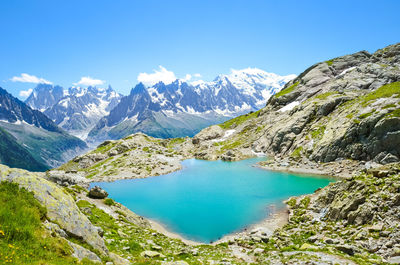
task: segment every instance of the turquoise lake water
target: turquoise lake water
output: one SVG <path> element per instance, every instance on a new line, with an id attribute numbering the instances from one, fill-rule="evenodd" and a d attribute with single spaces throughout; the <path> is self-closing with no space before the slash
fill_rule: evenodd
<path id="1" fill-rule="evenodd" d="M 182 162 L 183 170 L 165 175 L 141 179 L 121 180 L 110 183 L 104 182 L 91 184 L 100 186 L 109 193 L 109 197 L 131 209 L 133 212 L 161 223 L 170 231 L 177 233 L 188 239 L 206 243 L 217 240 L 226 235 L 240 230 L 252 224 L 259 222 L 271 214 L 274 208 L 278 210 L 284 207 L 282 201 L 292 196 L 307 194 L 327 185 L 334 180 L 328 178 L 269 171 L 252 166 L 266 158 L 254 158 L 237 162 L 209 161 L 190 159 Z"/>

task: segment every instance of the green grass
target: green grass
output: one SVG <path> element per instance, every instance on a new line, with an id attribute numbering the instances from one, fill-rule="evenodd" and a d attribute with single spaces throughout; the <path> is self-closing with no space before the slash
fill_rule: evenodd
<path id="1" fill-rule="evenodd" d="M 222 146 L 220 150 L 223 151 L 233 149 L 240 146 L 243 143 L 239 140 L 235 141 L 231 143 L 228 143 Z"/>
<path id="2" fill-rule="evenodd" d="M 278 98 L 282 96 L 290 93 L 299 85 L 299 81 L 297 81 L 297 82 L 287 88 L 286 88 L 282 90 L 273 96 L 276 98 Z"/>
<path id="3" fill-rule="evenodd" d="M 145 148 L 144 146 L 142 150 L 145 152 L 149 152 L 150 150 L 151 149 L 147 146 L 145 146 Z"/>
<path id="4" fill-rule="evenodd" d="M 313 139 L 318 139 L 322 138 L 323 135 L 325 131 L 326 127 L 324 124 L 323 126 L 321 126 L 317 129 L 311 132 L 311 135 Z"/>
<path id="5" fill-rule="evenodd" d="M 0 182 L 0 264 L 78 264 L 78 260 L 70 256 L 72 250 L 64 239 L 57 237 L 52 237 L 42 225 L 42 221 L 46 218 L 46 209 L 34 198 L 33 194 L 24 189 L 20 189 L 18 185 L 7 182 Z M 84 260 L 81 264 L 93 264 Z"/>
<path id="6" fill-rule="evenodd" d="M 386 109 L 396 107 L 396 104 L 389 104 L 385 106 L 381 109 Z"/>
<path id="7" fill-rule="evenodd" d="M 109 206 L 111 206 L 115 205 L 115 201 L 114 200 L 110 198 L 106 198 L 105 200 L 104 198 L 104 203 Z"/>
<path id="8" fill-rule="evenodd" d="M 97 148 L 97 149 L 94 150 L 93 153 L 99 153 L 103 154 L 110 150 L 112 148 L 118 143 L 116 142 L 111 142 L 106 144 L 104 143 L 100 144 Z"/>
<path id="9" fill-rule="evenodd" d="M 291 157 L 298 158 L 302 157 L 301 156 L 301 155 L 303 148 L 302 146 L 301 146 L 297 148 L 292 152 Z"/>
<path id="10" fill-rule="evenodd" d="M 185 138 L 172 138 L 170 139 L 169 139 L 168 143 L 168 147 L 171 148 L 176 145 L 181 144 L 185 142 Z"/>
<path id="11" fill-rule="evenodd" d="M 387 84 L 379 88 L 374 91 L 369 93 L 361 98 L 361 102 L 363 107 L 366 107 L 369 103 L 371 101 L 381 98 L 388 98 L 393 96 L 394 95 L 400 96 L 400 82 L 392 82 L 394 83 Z"/>
<path id="12" fill-rule="evenodd" d="M 334 60 L 335 59 L 330 59 L 332 60 L 324 61 L 329 65 L 327 66 L 331 66 L 333 64 Z"/>
<path id="13" fill-rule="evenodd" d="M 357 117 L 360 119 L 364 119 L 372 115 L 376 110 L 375 109 L 371 111 L 372 112 L 362 114 Z"/>
<path id="14" fill-rule="evenodd" d="M 314 98 L 322 100 L 324 100 L 333 95 L 338 94 L 336 91 L 331 91 L 329 92 L 323 93 L 316 96 Z"/>
<path id="15" fill-rule="evenodd" d="M 247 113 L 249 114 L 242 115 L 227 121 L 219 125 L 221 128 L 226 129 L 232 128 L 233 125 L 235 125 L 235 127 L 241 124 L 250 119 L 258 117 L 258 113 L 259 114 L 261 110 L 254 112 Z"/>
<path id="16" fill-rule="evenodd" d="M 389 118 L 396 117 L 400 117 L 400 109 L 397 109 L 393 111 L 385 115 L 385 116 Z"/>

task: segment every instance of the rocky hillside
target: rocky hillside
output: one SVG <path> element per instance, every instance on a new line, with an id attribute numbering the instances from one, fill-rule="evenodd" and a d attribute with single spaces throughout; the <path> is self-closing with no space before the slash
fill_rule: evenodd
<path id="1" fill-rule="evenodd" d="M 122 205 L 107 198 L 107 192 L 93 188 L 89 193 L 86 189 L 87 183 L 80 182 L 81 186 L 76 184 L 77 179 L 67 175 L 46 176 L 0 166 L 0 189 L 3 194 L 11 192 L 0 212 L 1 221 L 0 226 L 0 261 L 6 257 L 7 262 L 38 264 L 91 264 L 95 262 L 105 264 L 162 264 L 166 265 L 181 264 L 344 264 L 398 264 L 400 257 L 399 224 L 400 202 L 399 196 L 400 164 L 396 163 L 365 171 L 357 176 L 331 184 L 311 195 L 292 198 L 287 201 L 290 213 L 286 224 L 275 230 L 260 225 L 236 235 L 228 237 L 211 245 L 185 243 L 178 239 L 166 236 L 153 228 L 153 224 L 131 212 Z M 2 181 L 13 183 L 32 192 L 36 201 L 40 206 L 41 219 L 35 219 L 35 231 L 40 232 L 40 237 L 25 239 L 20 237 L 21 232 L 31 234 L 32 223 L 23 230 L 14 230 L 11 220 L 20 220 L 18 224 L 22 225 L 27 215 L 26 208 L 24 216 L 21 211 L 2 212 L 10 205 L 20 203 L 20 191 Z M 29 198 L 31 204 L 36 204 Z"/>
<path id="2" fill-rule="evenodd" d="M 179 146 L 173 146 L 172 152 L 168 153 L 168 140 L 151 139 L 145 146 L 129 145 L 133 138 L 138 139 L 143 136 L 132 136 L 119 141 L 107 142 L 91 154 L 76 158 L 63 168 L 67 170 L 74 169 L 86 176 L 103 176 L 130 178 L 142 177 L 147 174 L 157 174 L 157 171 L 145 171 L 144 162 L 131 163 L 131 158 L 137 159 L 147 153 L 157 158 L 161 154 L 171 156 L 179 160 L 188 158 L 237 160 L 257 155 L 266 155 L 274 159 L 262 164 L 270 169 L 300 171 L 340 176 L 345 177 L 362 168 L 399 161 L 400 153 L 400 119 L 399 115 L 400 99 L 400 44 L 387 47 L 372 54 L 364 51 L 315 64 L 285 86 L 283 90 L 272 97 L 263 109 L 243 115 L 220 124 L 206 128 L 192 138 L 182 138 Z M 125 164 L 129 164 L 131 169 L 129 174 L 121 174 Z M 103 153 L 95 158 L 91 158 L 94 153 Z M 80 161 L 92 161 L 88 165 Z M 146 148 L 151 143 L 153 148 Z M 175 170 L 180 167 L 171 166 Z"/>
<path id="3" fill-rule="evenodd" d="M 288 158 L 318 162 L 328 162 L 349 159 L 361 161 L 373 161 L 382 164 L 399 161 L 400 153 L 400 119 L 399 115 L 400 91 L 400 43 L 377 51 L 373 54 L 364 51 L 315 64 L 287 84 L 282 91 L 271 97 L 266 107 L 257 112 L 242 116 L 219 125 L 205 129 L 192 139 L 197 146 L 196 157 L 211 159 L 230 156 L 225 152 L 229 148 L 235 156 L 227 159 L 238 159 L 248 156 L 253 152 L 266 154 L 277 159 Z"/>
<path id="4" fill-rule="evenodd" d="M 159 139 L 138 133 L 119 140 L 110 140 L 103 143 L 96 149 L 86 154 L 76 157 L 67 163 L 49 173 L 50 178 L 57 180 L 67 177 L 77 184 L 84 182 L 111 181 L 118 179 L 143 178 L 145 177 L 166 174 L 181 169 L 180 161 L 194 156 L 190 150 L 193 146 L 189 138 Z"/>

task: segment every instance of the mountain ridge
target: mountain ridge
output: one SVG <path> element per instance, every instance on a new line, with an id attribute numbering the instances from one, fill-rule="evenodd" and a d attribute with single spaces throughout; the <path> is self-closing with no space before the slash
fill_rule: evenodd
<path id="1" fill-rule="evenodd" d="M 0 128 L 4 131 L 2 135 L 3 139 L 19 150 L 20 154 L 10 152 L 5 148 L 1 150 L 1 157 L 10 156 L 9 159 L 3 159 L 5 163 L 11 166 L 22 166 L 24 161 L 20 159 L 26 159 L 27 164 L 25 169 L 45 170 L 57 166 L 80 153 L 86 149 L 87 145 L 79 139 L 69 135 L 67 132 L 60 128 L 44 114 L 38 110 L 34 110 L 18 99 L 14 97 L 5 90 L 0 87 Z"/>
<path id="2" fill-rule="evenodd" d="M 25 102 L 30 106 L 41 111 L 58 125 L 73 135 L 78 137 L 84 140 L 90 130 L 98 121 L 102 117 L 108 114 L 111 109 L 119 102 L 121 95 L 115 92 L 110 85 L 108 88 L 101 88 L 93 86 L 85 87 L 74 86 L 64 90 L 61 86 L 56 86 L 40 84 L 34 88 L 32 93 Z"/>
<path id="3" fill-rule="evenodd" d="M 229 75 L 220 75 L 210 82 L 199 81 L 189 82 L 178 79 L 169 84 L 159 82 L 152 86 L 147 87 L 140 83 L 132 89 L 129 95 L 121 99 L 120 103 L 111 111 L 109 115 L 102 118 L 89 134 L 89 139 L 98 142 L 102 140 L 122 138 L 134 132 L 142 132 L 157 137 L 173 137 L 192 136 L 205 126 L 220 122 L 247 111 L 257 110 L 263 106 L 270 96 L 277 92 L 285 83 L 295 76 L 294 75 L 282 76 L 256 69 L 249 68 L 242 70 L 235 70 Z M 157 127 L 168 119 L 178 126 L 166 127 L 161 126 L 159 130 L 152 130 L 151 126 Z M 188 121 L 192 126 L 185 125 Z M 185 133 L 179 133 L 180 129 Z"/>

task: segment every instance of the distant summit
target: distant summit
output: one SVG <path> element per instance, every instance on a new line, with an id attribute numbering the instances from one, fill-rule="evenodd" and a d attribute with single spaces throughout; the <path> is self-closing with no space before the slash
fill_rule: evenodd
<path id="1" fill-rule="evenodd" d="M 161 82 L 147 88 L 141 83 L 132 89 L 130 95 L 123 97 L 118 105 L 106 116 L 100 120 L 89 134 L 88 141 L 98 142 L 108 139 L 118 139 L 136 132 L 142 132 L 152 136 L 166 138 L 171 137 L 192 136 L 203 128 L 226 120 L 237 115 L 257 110 L 264 106 L 269 98 L 280 90 L 287 82 L 296 77 L 295 75 L 281 76 L 254 68 L 250 68 L 242 70 L 234 70 L 228 75 L 219 75 L 212 82 L 199 81 L 189 82 L 179 79 L 169 84 Z"/>
<path id="2" fill-rule="evenodd" d="M 33 90 L 31 95 L 27 98 L 26 103 L 33 108 L 41 111 L 45 114 L 58 125 L 72 134 L 84 140 L 91 129 L 103 116 L 108 115 L 110 110 L 117 105 L 122 95 L 117 93 L 109 86 L 108 88 L 88 87 L 82 87 L 76 86 L 65 89 L 59 86 L 40 84 Z"/>

